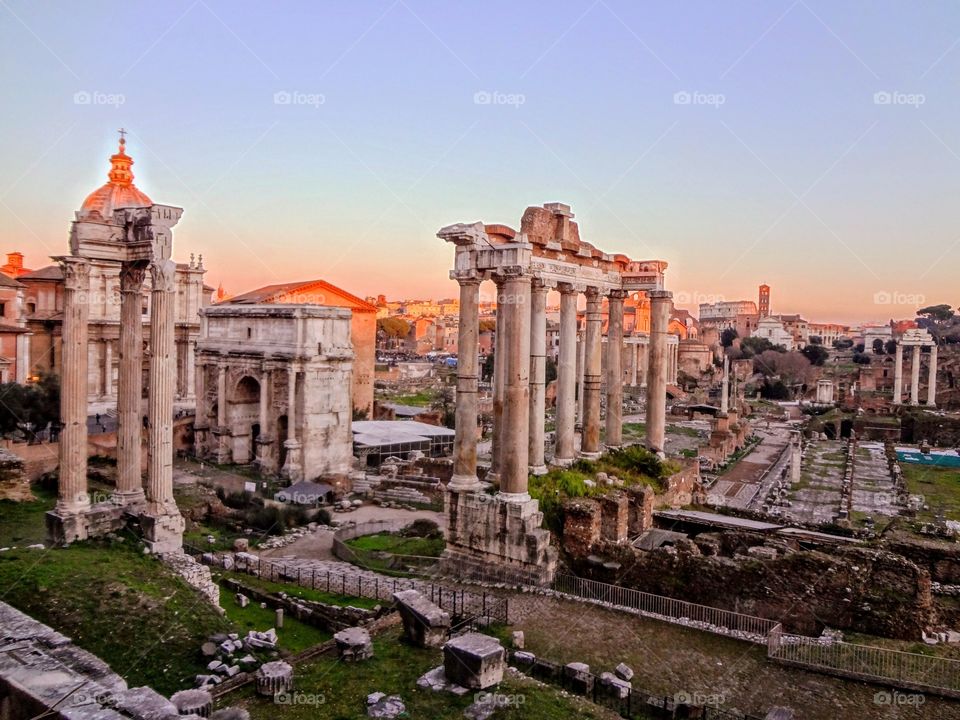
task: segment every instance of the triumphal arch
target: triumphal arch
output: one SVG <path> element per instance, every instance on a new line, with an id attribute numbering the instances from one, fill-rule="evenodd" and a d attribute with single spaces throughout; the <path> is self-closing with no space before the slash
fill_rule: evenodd
<path id="1" fill-rule="evenodd" d="M 58 503 L 46 517 L 51 540 L 62 545 L 115 530 L 133 518 L 140 524 L 146 544 L 152 552 L 165 553 L 181 548 L 184 523 L 173 498 L 173 406 L 176 377 L 175 324 L 174 312 L 176 264 L 172 259 L 172 230 L 184 212 L 178 207 L 153 203 L 133 185 L 132 160 L 125 152 L 125 140 L 121 137 L 119 151 L 111 157 L 110 181 L 89 196 L 71 226 L 69 255 L 57 257 L 64 274 L 61 387 L 61 430 L 59 444 Z M 117 486 L 112 498 L 105 502 L 92 502 L 87 483 L 88 326 L 91 303 L 100 302 L 90 284 L 90 267 L 92 262 L 108 262 L 120 265 L 120 350 L 118 383 Z M 141 290 L 147 273 L 151 281 L 147 406 L 147 483 L 142 477 L 141 432 L 144 422 L 141 415 L 143 350 Z"/>
<path id="2" fill-rule="evenodd" d="M 551 289 L 560 294 L 560 329 L 557 390 L 555 465 L 567 466 L 578 457 L 575 441 L 577 362 L 577 307 L 579 295 L 586 295 L 582 430 L 579 457 L 596 458 L 601 452 L 601 389 L 606 386 L 605 446 L 612 448 L 622 445 L 623 352 L 602 352 L 601 298 L 608 298 L 607 340 L 610 348 L 623 348 L 623 301 L 631 291 L 645 291 L 651 302 L 651 315 L 647 415 L 647 445 L 662 454 L 664 440 L 668 326 L 673 294 L 663 288 L 664 261 L 635 261 L 622 254 L 608 254 L 581 240 L 568 205 L 553 203 L 525 210 L 518 232 L 502 224 L 460 223 L 442 228 L 437 236 L 455 245 L 455 262 L 451 277 L 460 285 L 460 304 L 454 473 L 446 495 L 448 545 L 444 562 L 462 574 L 475 567 L 478 575 L 509 571 L 515 578 L 531 582 L 548 582 L 556 569 L 556 552 L 549 544 L 549 532 L 541 527 L 542 517 L 537 501 L 528 494 L 528 474 L 544 472 L 546 298 Z M 493 450 L 489 479 L 500 487 L 496 495 L 490 496 L 477 476 L 479 287 L 483 280 L 492 280 L 497 288 Z"/>

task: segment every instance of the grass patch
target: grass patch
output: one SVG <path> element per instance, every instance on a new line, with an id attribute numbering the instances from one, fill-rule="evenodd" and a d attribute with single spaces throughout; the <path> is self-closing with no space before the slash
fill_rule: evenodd
<path id="1" fill-rule="evenodd" d="M 394 404 L 422 407 L 429 407 L 439 396 L 438 391 L 433 389 L 424 389 L 411 394 L 398 395 L 388 400 Z"/>
<path id="2" fill-rule="evenodd" d="M 405 537 L 397 533 L 385 532 L 371 535 L 366 535 L 345 541 L 348 546 L 361 551 L 383 552 L 401 555 L 412 555 L 430 557 L 440 557 L 445 547 L 445 540 L 441 537 Z"/>
<path id="3" fill-rule="evenodd" d="M 103 659 L 132 686 L 147 685 L 166 695 L 192 685 L 194 676 L 206 669 L 199 647 L 211 633 L 232 631 L 231 625 L 200 594 L 161 565 L 154 557 L 142 555 L 139 544 L 128 540 L 122 543 L 86 542 L 55 550 L 18 550 L 0 554 L 0 581 L 4 601 L 70 637 L 76 644 Z"/>
<path id="4" fill-rule="evenodd" d="M 245 607 L 240 607 L 236 600 L 235 594 L 222 588 L 221 603 L 230 622 L 243 637 L 249 630 L 265 631 L 271 628 L 276 629 L 280 649 L 294 653 L 317 645 L 331 638 L 331 634 L 317 627 L 306 624 L 289 615 L 285 615 L 282 628 L 277 628 L 275 610 L 270 608 L 261 608 L 259 603 L 252 601 Z"/>
<path id="5" fill-rule="evenodd" d="M 327 589 L 327 573 L 319 573 L 312 575 L 304 574 L 303 578 L 305 582 L 313 583 L 315 579 L 317 589 L 296 584 L 275 582 L 255 576 L 237 572 L 223 571 L 217 574 L 217 578 L 230 578 L 249 587 L 254 588 L 270 593 L 278 593 L 282 592 L 292 597 L 328 604 L 344 606 L 349 605 L 360 608 L 371 609 L 378 605 L 381 601 L 335 592 L 338 587 L 335 582 L 328 593 Z"/>
<path id="6" fill-rule="evenodd" d="M 635 445 L 608 452 L 595 461 L 579 460 L 569 468 L 551 468 L 547 474 L 530 477 L 528 486 L 531 496 L 539 501 L 540 509 L 544 514 L 544 525 L 559 535 L 562 531 L 562 503 L 569 499 L 602 495 L 610 490 L 609 486 L 591 485 L 586 481 L 595 479 L 597 473 L 602 472 L 618 477 L 627 486 L 648 486 L 663 491 L 666 477 L 677 470 L 672 463 L 662 461 L 643 447 Z"/>
<path id="7" fill-rule="evenodd" d="M 31 489 L 37 499 L 29 502 L 18 502 L 7 500 L 0 501 L 0 547 L 22 546 L 39 543 L 46 543 L 45 513 L 54 507 L 57 495 L 35 484 Z"/>
<path id="8" fill-rule="evenodd" d="M 366 695 L 376 691 L 401 697 L 407 708 L 407 717 L 450 720 L 463 718 L 463 710 L 475 700 L 473 692 L 461 697 L 416 687 L 416 680 L 428 670 L 442 664 L 442 653 L 436 649 L 414 648 L 399 641 L 399 631 L 390 631 L 374 640 L 374 658 L 361 663 L 345 664 L 332 657 L 324 657 L 297 667 L 296 691 L 314 702 L 298 704 L 275 704 L 272 699 L 256 697 L 253 687 L 244 688 L 224 698 L 224 705 L 241 706 L 250 711 L 253 720 L 313 720 L 319 717 L 340 720 L 360 720 L 366 717 Z M 499 720 L 554 720 L 558 718 L 579 717 L 597 720 L 616 717 L 585 701 L 562 696 L 557 689 L 539 685 L 528 680 L 507 677 L 498 689 L 499 693 L 524 696 L 522 704 L 508 706 L 496 711 Z"/>
<path id="9" fill-rule="evenodd" d="M 900 464 L 906 482 L 908 491 L 912 494 L 923 495 L 929 510 L 919 510 L 916 515 L 919 521 L 933 521 L 941 514 L 948 520 L 960 520 L 960 470 L 949 468 L 939 468 L 935 466 L 906 463 Z"/>

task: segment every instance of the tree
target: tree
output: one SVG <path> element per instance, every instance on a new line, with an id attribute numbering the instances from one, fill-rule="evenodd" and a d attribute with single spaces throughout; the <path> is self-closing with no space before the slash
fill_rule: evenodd
<path id="1" fill-rule="evenodd" d="M 377 320 L 377 324 L 378 330 L 382 331 L 388 338 L 397 339 L 401 339 L 406 338 L 410 330 L 410 326 L 408 322 L 402 318 L 395 317 L 382 318 Z"/>
<path id="2" fill-rule="evenodd" d="M 557 365 L 551 357 L 547 357 L 545 363 L 545 383 L 548 384 L 557 379 L 558 373 Z"/>
<path id="3" fill-rule="evenodd" d="M 949 323 L 955 316 L 954 312 L 950 305 L 946 304 L 940 304 L 938 305 L 928 306 L 917 310 L 917 315 L 929 321 L 940 323 Z"/>
<path id="4" fill-rule="evenodd" d="M 813 366 L 823 366 L 829 356 L 829 352 L 821 344 L 811 344 L 804 347 L 801 352 Z"/>
<path id="5" fill-rule="evenodd" d="M 7 383 L 0 385 L 0 433 L 6 434 L 21 430 L 32 434 L 43 430 L 51 423 L 59 423 L 60 388 L 57 376 L 44 374 L 38 382 L 28 385 L 23 385 L 16 383 Z"/>
<path id="6" fill-rule="evenodd" d="M 884 347 L 886 354 L 890 355 L 894 355 L 896 353 L 896 349 L 897 345 L 896 341 L 891 339 L 886 341 Z"/>
<path id="7" fill-rule="evenodd" d="M 731 346 L 734 340 L 738 338 L 737 330 L 733 328 L 726 328 L 721 333 L 720 341 L 722 346 L 726 348 Z"/>
<path id="8" fill-rule="evenodd" d="M 854 345 L 854 350 L 855 354 L 859 354 L 864 353 L 865 349 L 865 347 L 864 343 L 858 343 L 855 347 Z"/>
<path id="9" fill-rule="evenodd" d="M 811 374 L 811 363 L 803 353 L 795 351 L 785 352 L 769 349 L 754 358 L 754 370 L 765 377 L 765 385 L 772 386 L 778 381 L 788 388 L 800 388 L 808 382 Z"/>
<path id="10" fill-rule="evenodd" d="M 816 335 L 812 335 L 808 337 L 810 344 L 817 345 L 823 345 L 823 340 L 822 336 Z"/>
<path id="11" fill-rule="evenodd" d="M 741 340 L 741 347 L 751 351 L 755 355 L 760 355 L 769 350 L 775 350 L 780 347 L 780 352 L 784 351 L 783 346 L 774 346 L 768 338 L 756 337 L 749 337 Z"/>
<path id="12" fill-rule="evenodd" d="M 839 338 L 833 342 L 833 347 L 839 350 L 848 349 L 854 346 L 853 340 L 846 338 Z"/>
<path id="13" fill-rule="evenodd" d="M 917 311 L 917 326 L 928 330 L 938 343 L 945 342 L 953 343 L 960 342 L 960 317 L 956 316 L 950 305 L 940 304 L 922 308 Z"/>
<path id="14" fill-rule="evenodd" d="M 870 363 L 870 357 L 866 354 L 861 351 L 854 353 L 852 359 L 853 363 L 869 365 Z"/>
<path id="15" fill-rule="evenodd" d="M 493 378 L 495 360 L 494 359 L 495 352 L 491 351 L 485 358 L 481 371 L 481 380 L 488 382 L 492 382 Z"/>
<path id="16" fill-rule="evenodd" d="M 872 344 L 872 350 L 875 355 L 880 355 L 884 354 L 884 341 L 879 338 L 875 338 Z"/>
<path id="17" fill-rule="evenodd" d="M 495 332 L 496 326 L 496 321 L 491 319 L 481 319 L 479 322 L 479 332 Z"/>

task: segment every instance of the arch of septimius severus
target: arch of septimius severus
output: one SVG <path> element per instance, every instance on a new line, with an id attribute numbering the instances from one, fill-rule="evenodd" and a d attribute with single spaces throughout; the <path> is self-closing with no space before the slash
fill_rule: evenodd
<path id="1" fill-rule="evenodd" d="M 560 332 L 557 388 L 555 465 L 570 465 L 577 457 L 574 432 L 576 409 L 577 304 L 580 293 L 586 297 L 586 326 L 584 335 L 583 412 L 580 457 L 596 458 L 601 450 L 601 385 L 606 377 L 605 445 L 611 448 L 621 446 L 623 377 L 620 352 L 606 352 L 606 367 L 602 367 L 601 298 L 607 296 L 609 313 L 608 342 L 612 349 L 623 345 L 623 299 L 632 291 L 646 290 L 652 304 L 647 392 L 647 446 L 660 453 L 664 448 L 668 326 L 673 295 L 663 288 L 664 261 L 632 261 L 627 255 L 610 255 L 581 240 L 569 206 L 554 203 L 526 209 L 518 233 L 505 225 L 457 224 L 442 228 L 437 236 L 455 245 L 455 263 L 451 275 L 460 285 L 460 304 L 454 473 L 445 498 L 448 520 L 446 561 L 452 567 L 506 567 L 534 582 L 547 581 L 555 572 L 556 552 L 549 544 L 549 532 L 541 527 L 542 513 L 527 491 L 529 473 L 544 470 L 546 296 L 551 289 L 560 292 Z M 477 476 L 479 284 L 488 279 L 497 284 L 497 351 L 495 355 L 493 451 L 490 475 L 500 486 L 495 497 L 487 494 Z"/>
<path id="2" fill-rule="evenodd" d="M 172 259 L 172 229 L 182 216 L 182 208 L 153 203 L 132 184 L 131 159 L 125 152 L 123 138 L 118 153 L 111 157 L 110 179 L 91 204 L 90 197 L 71 225 L 70 254 L 57 258 L 64 273 L 61 390 L 61 424 L 57 505 L 46 517 L 52 540 L 64 544 L 114 530 L 133 517 L 139 522 L 148 548 L 161 553 L 181 548 L 184 522 L 174 501 L 172 474 L 173 450 L 173 406 L 176 378 L 175 318 L 174 314 L 176 264 Z M 120 265 L 121 322 L 119 339 L 117 485 L 112 501 L 92 504 L 87 485 L 88 333 L 91 298 L 95 297 L 90 285 L 91 265 L 107 263 Z M 141 293 L 146 274 L 151 278 L 147 430 L 147 478 L 144 484 L 141 469 L 141 415 L 143 351 Z"/>

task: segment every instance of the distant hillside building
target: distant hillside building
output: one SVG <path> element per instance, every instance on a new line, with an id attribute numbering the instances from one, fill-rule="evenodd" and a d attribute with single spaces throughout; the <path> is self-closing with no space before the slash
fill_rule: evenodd
<path id="1" fill-rule="evenodd" d="M 762 318 L 770 315 L 770 294 L 771 290 L 769 285 L 765 284 L 759 285 L 758 306 L 759 316 Z"/>
<path id="2" fill-rule="evenodd" d="M 355 358 L 353 364 L 353 406 L 356 411 L 372 417 L 374 389 L 374 379 L 378 307 L 322 279 L 268 285 L 230 298 L 223 305 L 258 305 L 281 304 L 312 305 L 347 308 L 351 310 L 351 336 Z"/>

